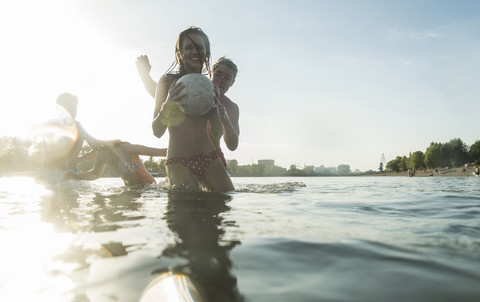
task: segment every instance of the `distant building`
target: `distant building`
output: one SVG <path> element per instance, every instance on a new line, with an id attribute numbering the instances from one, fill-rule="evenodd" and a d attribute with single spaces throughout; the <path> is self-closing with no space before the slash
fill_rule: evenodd
<path id="1" fill-rule="evenodd" d="M 333 174 L 337 173 L 337 168 L 335 167 L 325 167 L 323 164 L 322 166 L 314 168 L 314 172 L 320 174 Z"/>
<path id="2" fill-rule="evenodd" d="M 274 160 L 270 159 L 264 159 L 262 160 L 258 160 L 258 165 L 262 165 L 266 167 L 264 168 L 272 168 L 276 165 L 275 164 Z"/>

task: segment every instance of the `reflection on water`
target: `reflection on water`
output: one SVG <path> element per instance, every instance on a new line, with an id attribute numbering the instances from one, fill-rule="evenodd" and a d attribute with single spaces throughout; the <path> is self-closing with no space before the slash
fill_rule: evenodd
<path id="1" fill-rule="evenodd" d="M 79 231 L 88 232 L 99 232 L 114 231 L 122 226 L 114 223 L 123 221 L 136 220 L 140 220 L 145 217 L 141 215 L 130 215 L 136 212 L 143 205 L 135 200 L 141 197 L 141 193 L 134 190 L 126 189 L 119 193 L 108 194 L 96 192 L 95 193 L 83 194 L 79 200 L 80 196 L 78 192 L 73 190 L 59 191 L 54 191 L 42 197 L 44 203 L 42 215 L 45 221 L 52 222 L 58 231 L 75 232 Z"/>
<path id="2" fill-rule="evenodd" d="M 99 301 L 130 302 L 149 297 L 158 298 L 167 293 L 195 301 L 396 301 L 477 301 L 480 294 L 479 237 L 480 190 L 478 178 L 302 178 L 248 178 L 234 179 L 237 191 L 230 194 L 168 192 L 159 185 L 140 188 L 125 188 L 121 179 L 100 179 L 94 182 L 66 182 L 50 188 L 43 187 L 30 178 L 0 177 L 0 301 L 43 301 L 94 302 Z"/>
<path id="3" fill-rule="evenodd" d="M 181 284 L 177 289 L 179 293 L 191 283 L 191 292 L 197 291 L 203 299 L 197 298 L 191 301 L 245 301 L 237 288 L 237 279 L 232 272 L 231 250 L 241 242 L 225 238 L 227 229 L 236 228 L 235 222 L 223 218 L 230 210 L 228 204 L 233 197 L 224 194 L 206 193 L 168 192 L 161 188 L 146 188 L 108 187 L 101 190 L 97 187 L 81 185 L 64 183 L 56 188 L 43 191 L 30 214 L 36 217 L 35 231 L 30 228 L 22 233 L 23 238 L 15 238 L 28 244 L 32 253 L 30 257 L 37 265 L 39 286 L 19 296 L 26 299 L 36 298 L 66 301 L 138 301 L 146 288 L 160 277 L 169 276 Z M 61 247 L 47 253 L 31 247 L 33 243 L 48 245 L 45 227 L 51 227 L 52 241 L 63 242 Z M 21 272 L 17 279 L 10 281 L 11 288 L 6 297 L 13 297 L 21 283 Z M 20 262 L 29 263 L 20 257 L 17 263 L 8 270 L 17 271 Z M 12 221 L 25 218 L 26 212 L 18 212 L 16 218 L 10 217 Z M 12 239 L 7 245 L 13 254 L 16 247 Z M 33 203 L 32 197 L 27 197 L 23 204 Z M 66 286 L 58 286 L 60 278 Z M 37 250 L 42 257 L 34 257 Z M 159 295 L 157 286 L 154 295 Z M 62 236 L 68 240 L 59 241 Z M 12 200 L 13 205 L 19 201 Z"/>
<path id="4" fill-rule="evenodd" d="M 187 261 L 183 264 L 170 269 L 176 274 L 188 275 L 198 287 L 205 297 L 205 301 L 244 301 L 237 289 L 237 279 L 231 272 L 232 262 L 229 256 L 230 251 L 241 242 L 222 240 L 225 232 L 222 214 L 230 210 L 227 202 L 232 199 L 228 195 L 213 193 L 200 193 L 172 192 L 168 195 L 168 204 L 165 216 L 169 229 L 178 236 L 176 242 L 165 249 L 162 253 L 162 257 L 181 258 Z"/>

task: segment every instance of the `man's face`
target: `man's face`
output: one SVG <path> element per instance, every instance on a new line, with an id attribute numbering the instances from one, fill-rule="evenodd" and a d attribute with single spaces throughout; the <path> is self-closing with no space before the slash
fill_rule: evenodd
<path id="1" fill-rule="evenodd" d="M 213 72 L 211 81 L 219 88 L 220 95 L 224 95 L 234 83 L 234 74 L 232 70 L 230 68 L 223 64 L 219 64 Z"/>

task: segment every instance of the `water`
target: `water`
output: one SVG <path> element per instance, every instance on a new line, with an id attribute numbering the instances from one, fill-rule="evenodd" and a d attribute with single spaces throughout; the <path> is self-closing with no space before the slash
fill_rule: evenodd
<path id="1" fill-rule="evenodd" d="M 27 177 L 2 177 L 0 181 L 0 301 L 138 301 L 151 281 L 168 272 L 174 276 L 185 276 L 208 301 L 480 301 L 480 177 L 436 177 L 414 178 L 401 177 L 287 178 L 232 178 L 237 191 L 227 194 L 205 193 L 201 194 L 169 193 L 159 185 L 133 189 L 126 189 L 120 179 L 101 179 L 94 182 L 71 181 L 55 184 L 55 190 L 46 188 Z"/>

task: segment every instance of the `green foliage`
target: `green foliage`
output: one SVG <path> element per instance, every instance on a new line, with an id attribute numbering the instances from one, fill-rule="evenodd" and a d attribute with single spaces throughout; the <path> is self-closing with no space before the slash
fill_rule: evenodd
<path id="1" fill-rule="evenodd" d="M 149 157 L 149 159 L 144 162 L 144 165 L 147 170 L 152 173 L 164 173 L 166 172 L 165 165 L 165 159 L 153 160 L 153 157 Z"/>
<path id="2" fill-rule="evenodd" d="M 236 175 L 234 176 L 264 176 L 265 174 L 265 166 L 263 165 L 258 165 L 252 164 L 254 165 L 238 166 Z"/>
<path id="3" fill-rule="evenodd" d="M 387 161 L 386 168 L 387 170 L 393 172 L 400 172 L 400 165 L 402 158 L 399 156 L 398 155 L 395 159 L 388 162 Z"/>
<path id="4" fill-rule="evenodd" d="M 424 158 L 425 166 L 430 169 L 434 169 L 441 166 L 442 162 L 442 145 L 439 143 L 432 142 L 425 152 Z"/>
<path id="5" fill-rule="evenodd" d="M 401 157 L 399 165 L 399 170 L 400 172 L 404 172 L 408 170 L 408 162 L 409 162 L 407 157 L 406 156 L 402 156 L 404 157 Z"/>
<path id="6" fill-rule="evenodd" d="M 476 163 L 474 164 L 479 165 L 480 163 L 480 140 L 477 140 L 471 147 L 470 145 L 469 154 L 469 159 L 471 163 Z"/>
<path id="7" fill-rule="evenodd" d="M 439 167 L 458 167 L 463 165 L 469 162 L 469 152 L 467 146 L 461 139 L 458 138 L 450 140 L 448 143 L 443 144 L 441 143 L 432 142 L 425 152 L 425 164 L 427 168 L 433 169 Z"/>
<path id="8" fill-rule="evenodd" d="M 425 152 L 417 151 L 410 154 L 409 157 L 403 156 L 398 156 L 393 160 L 389 161 L 385 166 L 379 166 L 379 172 L 383 169 L 394 172 L 402 172 L 411 169 L 421 169 L 425 168 L 432 169 L 440 167 L 458 167 L 468 163 L 480 164 L 480 140 L 475 141 L 473 145 L 469 147 L 459 138 L 455 138 L 444 144 L 435 142 L 432 142 Z M 11 137 L 0 137 L 0 172 L 34 171 L 40 167 L 42 158 L 42 154 L 35 143 L 24 144 Z M 237 160 L 230 160 L 227 164 L 227 169 L 230 174 L 234 176 L 277 176 L 286 175 L 293 176 L 346 175 L 351 174 L 350 165 L 338 165 L 337 172 L 331 171 L 318 173 L 313 166 L 307 166 L 301 169 L 292 164 L 287 172 L 284 168 L 275 166 L 266 168 L 264 165 L 253 165 L 239 166 Z M 149 172 L 165 173 L 165 158 L 154 162 L 153 158 L 150 158 L 143 163 Z M 79 164 L 79 168 L 83 171 L 88 171 L 93 167 L 94 161 L 90 160 Z M 84 144 L 79 156 L 86 154 L 92 150 L 88 144 Z M 373 170 L 368 173 L 375 173 Z"/>
<path id="9" fill-rule="evenodd" d="M 18 144 L 14 138 L 10 137 L 0 137 L 0 172 L 20 172 L 31 171 L 39 167 L 37 163 L 32 161 L 31 155 L 29 151 L 28 145 Z"/>
<path id="10" fill-rule="evenodd" d="M 410 155 L 409 166 L 410 169 L 416 169 L 414 170 L 424 169 L 425 167 L 425 157 L 423 152 L 421 151 L 417 151 Z"/>
<path id="11" fill-rule="evenodd" d="M 445 166 L 454 167 L 458 167 L 468 163 L 469 161 L 468 147 L 460 138 L 454 138 L 444 145 L 444 149 L 445 157 L 448 158 L 448 164 Z"/>
<path id="12" fill-rule="evenodd" d="M 235 175 L 237 173 L 238 167 L 238 161 L 234 159 L 227 162 L 227 170 L 231 175 Z"/>
<path id="13" fill-rule="evenodd" d="M 271 173 L 271 175 L 279 176 L 283 175 L 294 176 L 315 176 L 320 175 L 315 172 L 315 167 L 310 165 L 311 166 L 305 166 L 304 169 L 300 169 L 296 167 L 297 166 L 292 164 L 289 170 L 285 172 L 284 168 L 283 170 L 278 167 L 276 173 Z"/>

